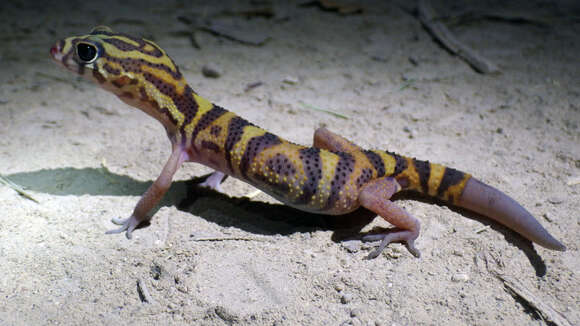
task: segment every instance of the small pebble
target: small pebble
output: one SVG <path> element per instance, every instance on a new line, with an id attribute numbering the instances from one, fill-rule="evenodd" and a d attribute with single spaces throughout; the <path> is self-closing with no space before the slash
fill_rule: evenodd
<path id="1" fill-rule="evenodd" d="M 205 77 L 212 78 L 217 78 L 221 76 L 222 74 L 220 69 L 215 66 L 211 64 L 207 64 L 202 67 L 202 73 Z"/>
<path id="2" fill-rule="evenodd" d="M 569 177 L 566 183 L 570 186 L 580 184 L 580 176 Z M 578 167 L 580 167 L 579 165 Z"/>
<path id="3" fill-rule="evenodd" d="M 361 246 L 362 244 L 360 240 L 349 240 L 341 242 L 341 244 L 347 251 L 351 253 L 355 253 L 359 251 L 361 248 Z"/>
<path id="4" fill-rule="evenodd" d="M 470 279 L 468 275 L 463 273 L 457 273 L 459 274 L 454 274 L 451 278 L 452 281 L 455 282 L 465 282 L 470 280 L 468 279 Z"/>
<path id="5" fill-rule="evenodd" d="M 353 317 L 360 317 L 362 313 L 362 311 L 358 308 L 353 308 L 350 313 L 350 316 Z"/>
<path id="6" fill-rule="evenodd" d="M 559 204 L 563 202 L 564 200 L 564 198 L 560 196 L 553 196 L 548 198 L 548 201 L 553 204 Z"/>
<path id="7" fill-rule="evenodd" d="M 389 58 L 385 56 L 379 55 L 372 55 L 371 58 L 372 60 L 380 62 L 388 62 L 389 60 Z"/>
<path id="8" fill-rule="evenodd" d="M 412 130 L 406 126 L 404 126 L 403 129 L 404 132 L 408 133 L 408 138 L 412 139 L 415 138 L 415 134 L 413 130 Z"/>
<path id="9" fill-rule="evenodd" d="M 397 251 L 392 250 L 387 252 L 388 257 L 396 259 L 400 258 L 402 255 L 402 253 Z"/>
<path id="10" fill-rule="evenodd" d="M 308 249 L 304 250 L 303 251 L 304 257 L 309 256 L 313 258 L 314 258 L 318 255 L 312 251 Z"/>
<path id="11" fill-rule="evenodd" d="M 298 84 L 299 81 L 298 78 L 291 76 L 287 76 L 283 79 L 283 83 L 289 84 L 292 85 Z"/>
<path id="12" fill-rule="evenodd" d="M 352 294 L 348 293 L 343 293 L 341 297 L 341 303 L 346 304 L 350 303 L 351 302 L 353 298 Z"/>
<path id="13" fill-rule="evenodd" d="M 548 212 L 545 212 L 543 215 L 544 218 L 549 222 L 553 222 L 555 219 L 554 215 Z"/>

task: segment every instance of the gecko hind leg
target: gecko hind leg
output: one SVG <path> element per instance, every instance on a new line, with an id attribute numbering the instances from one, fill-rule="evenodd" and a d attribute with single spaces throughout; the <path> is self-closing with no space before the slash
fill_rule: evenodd
<path id="1" fill-rule="evenodd" d="M 332 132 L 325 128 L 319 128 L 314 132 L 313 143 L 313 147 L 338 152 L 347 152 L 351 153 L 357 151 L 363 150 L 357 145 L 353 143 L 349 140 L 339 135 Z"/>
<path id="2" fill-rule="evenodd" d="M 420 228 L 420 224 L 419 220 L 412 216 L 402 208 L 389 200 L 393 194 L 402 188 L 395 179 L 391 177 L 383 177 L 371 181 L 362 188 L 359 197 L 359 201 L 362 206 L 376 213 L 384 219 L 396 227 L 389 232 L 381 234 L 372 234 L 363 236 L 362 241 L 374 241 L 381 240 L 380 245 L 366 257 L 370 259 L 376 258 L 390 242 L 404 242 L 410 253 L 416 257 L 420 257 L 420 251 L 415 247 L 414 242 L 419 234 Z"/>

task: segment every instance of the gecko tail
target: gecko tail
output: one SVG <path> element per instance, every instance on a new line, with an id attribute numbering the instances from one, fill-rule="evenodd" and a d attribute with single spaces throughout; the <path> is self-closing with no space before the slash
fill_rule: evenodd
<path id="1" fill-rule="evenodd" d="M 488 217 L 504 225 L 520 234 L 529 240 L 549 249 L 561 251 L 565 251 L 566 247 L 549 233 L 529 212 L 513 199 L 499 190 L 476 179 L 471 177 L 466 183 L 461 195 L 457 199 L 455 203 L 456 205 L 473 211 Z"/>

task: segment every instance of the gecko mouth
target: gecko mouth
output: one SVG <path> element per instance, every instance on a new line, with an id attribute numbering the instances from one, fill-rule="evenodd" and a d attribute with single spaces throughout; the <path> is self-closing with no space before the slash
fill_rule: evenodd
<path id="1" fill-rule="evenodd" d="M 49 53 L 53 60 L 58 62 L 58 63 L 62 64 L 63 55 L 61 51 L 61 48 L 59 42 L 51 47 Z"/>

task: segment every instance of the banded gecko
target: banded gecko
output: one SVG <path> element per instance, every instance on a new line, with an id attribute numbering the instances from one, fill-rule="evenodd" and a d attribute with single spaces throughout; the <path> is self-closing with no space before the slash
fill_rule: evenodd
<path id="1" fill-rule="evenodd" d="M 567 248 L 547 232 L 530 213 L 510 197 L 493 187 L 485 184 L 468 174 L 445 166 L 380 150 L 367 150 L 324 128 L 316 130 L 312 147 L 292 143 L 257 126 L 198 95 L 187 83 L 172 59 L 154 42 L 120 33 L 116 33 L 106 26 L 98 26 L 86 35 L 68 37 L 57 42 L 49 51 L 55 61 L 66 69 L 88 78 L 117 96 L 126 103 L 140 109 L 162 123 L 172 144 L 172 152 L 160 175 L 140 199 L 130 217 L 126 219 L 112 218 L 121 227 L 106 233 L 126 233 L 128 239 L 138 225 L 153 218 L 148 214 L 158 203 L 170 186 L 174 173 L 185 162 L 197 162 L 217 170 L 203 185 L 218 189 L 224 176 L 229 175 L 251 184 L 286 204 L 305 211 L 323 214 L 338 215 L 349 213 L 362 206 L 377 214 L 396 227 L 388 233 L 363 235 L 363 241 L 380 241 L 379 246 L 369 254 L 369 258 L 377 257 L 390 242 L 403 242 L 413 256 L 420 257 L 419 251 L 414 243 L 420 232 L 420 221 L 390 200 L 392 195 L 403 190 L 420 192 L 486 216 L 504 225 L 545 248 L 563 251 Z"/>

